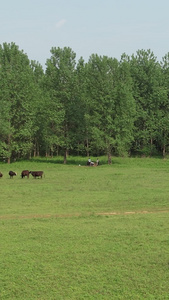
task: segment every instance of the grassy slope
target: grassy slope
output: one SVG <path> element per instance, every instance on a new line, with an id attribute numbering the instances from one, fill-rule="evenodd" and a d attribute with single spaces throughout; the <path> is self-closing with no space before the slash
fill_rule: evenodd
<path id="1" fill-rule="evenodd" d="M 122 159 L 114 158 L 112 166 L 103 165 L 96 168 L 78 167 L 80 159 L 67 166 L 51 162 L 19 162 L 13 164 L 9 167 L 19 173 L 24 169 L 45 170 L 45 179 L 20 179 L 18 175 L 12 181 L 8 177 L 9 166 L 4 164 L 0 165 L 0 171 L 4 172 L 4 176 L 0 181 L 1 196 L 0 201 L 0 239 L 1 243 L 0 252 L 0 299 L 168 299 L 169 290 L 168 286 L 169 274 L 168 262 L 169 239 L 168 231 L 169 221 L 169 213 L 160 211 L 169 210 L 168 197 L 169 190 L 168 179 L 169 161 L 154 159 Z M 108 212 L 144 211 L 155 211 L 149 214 L 98 216 L 97 213 Z M 41 215 L 50 215 L 50 218 L 41 218 Z M 54 217 L 61 214 L 62 218 Z M 37 218 L 28 218 L 35 215 Z M 74 216 L 77 212 L 80 216 Z"/>

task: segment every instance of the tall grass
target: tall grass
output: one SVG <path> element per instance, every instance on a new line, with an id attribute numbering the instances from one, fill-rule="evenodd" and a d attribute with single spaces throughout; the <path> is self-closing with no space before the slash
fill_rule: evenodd
<path id="1" fill-rule="evenodd" d="M 168 299 L 169 291 L 168 283 L 169 279 L 169 236 L 168 232 L 169 224 L 169 190 L 168 179 L 169 161 L 160 159 L 113 158 L 113 162 L 111 166 L 106 165 L 106 157 L 100 158 L 101 163 L 99 167 L 86 167 L 86 158 L 70 158 L 67 165 L 63 164 L 61 159 L 35 159 L 31 161 L 16 162 L 10 165 L 0 164 L 0 171 L 5 175 L 0 180 L 0 266 L 0 299 L 123 299 Z M 21 179 L 19 175 L 23 169 L 35 170 L 43 170 L 46 176 L 42 179 L 34 179 L 33 177 Z M 7 174 L 10 169 L 17 171 L 18 175 L 11 180 Z"/>

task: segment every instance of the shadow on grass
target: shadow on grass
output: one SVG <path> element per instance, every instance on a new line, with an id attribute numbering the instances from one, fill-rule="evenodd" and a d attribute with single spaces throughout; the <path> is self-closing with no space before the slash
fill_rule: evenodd
<path id="1" fill-rule="evenodd" d="M 64 159 L 63 156 L 59 156 L 55 157 L 33 157 L 29 159 L 21 159 L 21 158 L 11 162 L 9 165 L 9 166 L 16 163 L 28 162 L 35 163 L 42 163 L 57 164 L 64 165 Z M 75 166 L 79 165 L 83 166 L 87 166 L 88 157 L 79 156 L 75 157 L 74 156 L 70 156 L 67 158 L 67 162 L 65 165 L 75 165 Z M 99 157 L 99 165 L 108 165 L 107 157 L 106 156 L 103 156 Z M 121 164 L 120 160 L 114 159 L 112 156 L 112 164 L 110 165 L 119 165 Z M 92 156 L 90 157 L 93 162 L 95 162 L 97 161 L 97 157 L 92 157 Z M 5 165 L 8 163 L 6 162 L 1 162 L 0 160 L 0 165 Z"/>
<path id="2" fill-rule="evenodd" d="M 61 164 L 63 165 L 64 164 L 64 160 L 63 157 L 57 157 L 49 158 L 51 157 L 46 158 L 42 157 L 37 157 L 29 160 L 31 162 L 44 163 Z M 68 157 L 65 165 L 76 165 L 87 166 L 87 162 L 88 158 L 84 157 Z M 106 157 L 101 157 L 103 158 L 99 159 L 100 163 L 100 165 L 106 165 L 108 164 L 107 159 Z M 112 159 L 112 165 L 117 164 L 119 164 L 119 162 Z M 94 162 L 96 162 L 97 158 L 95 157 L 91 157 L 91 160 Z"/>

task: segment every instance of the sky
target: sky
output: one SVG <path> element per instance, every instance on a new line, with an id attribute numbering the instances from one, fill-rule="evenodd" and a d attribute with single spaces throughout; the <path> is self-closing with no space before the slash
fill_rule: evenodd
<path id="1" fill-rule="evenodd" d="M 124 53 L 130 56 L 143 48 L 145 50 L 150 49 L 160 62 L 169 51 L 169 0 L 105 0 L 6 0 L 1 2 L 0 15 L 0 44 L 14 42 L 22 50 L 27 54 L 29 59 L 37 61 L 45 68 L 46 60 L 51 57 L 50 51 L 52 47 L 60 48 L 69 47 L 75 52 L 77 61 L 82 56 L 87 63 L 90 56 L 94 54 L 116 58 L 120 60 L 121 55 Z"/>

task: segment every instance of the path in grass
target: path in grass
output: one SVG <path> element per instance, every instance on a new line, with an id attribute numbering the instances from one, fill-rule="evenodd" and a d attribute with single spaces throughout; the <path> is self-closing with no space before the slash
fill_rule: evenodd
<path id="1" fill-rule="evenodd" d="M 117 212 L 108 212 L 92 213 L 80 214 L 82 213 L 66 214 L 44 214 L 26 215 L 22 215 L 18 216 L 14 215 L 0 215 L 0 220 L 4 219 L 8 220 L 9 219 L 27 219 L 50 218 L 67 218 L 71 217 L 90 216 L 106 216 L 121 215 L 144 214 L 163 213 L 168 213 L 169 211 L 169 210 L 156 210 L 152 211 L 135 211 Z"/>

